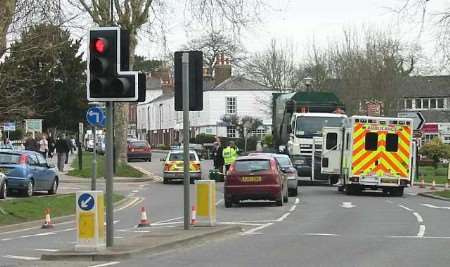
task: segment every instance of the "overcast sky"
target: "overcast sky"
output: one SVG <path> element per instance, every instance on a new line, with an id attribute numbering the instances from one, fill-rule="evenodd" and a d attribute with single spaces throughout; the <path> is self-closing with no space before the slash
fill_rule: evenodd
<path id="1" fill-rule="evenodd" d="M 311 1 L 297 0 L 267 0 L 269 6 L 261 15 L 262 22 L 242 32 L 241 37 L 242 43 L 249 52 L 259 51 L 267 47 L 271 39 L 275 39 L 295 44 L 299 57 L 303 56 L 302 51 L 311 44 L 313 40 L 320 45 L 325 46 L 328 42 L 340 39 L 344 28 L 354 28 L 369 27 L 384 30 L 388 30 L 407 44 L 420 44 L 424 49 L 426 54 L 431 57 L 434 51 L 434 41 L 433 37 L 436 32 L 434 27 L 430 20 L 437 13 L 445 7 L 450 7 L 450 0 L 430 0 L 427 5 L 428 14 L 423 33 L 420 35 L 420 15 L 410 16 L 411 20 L 398 15 L 392 9 L 401 7 L 408 0 L 315 0 Z M 191 38 L 199 33 L 185 30 L 183 16 L 183 1 L 171 0 L 171 5 L 181 5 L 168 13 L 168 19 L 167 48 L 170 52 L 177 50 Z M 136 53 L 152 58 L 158 58 L 165 50 L 159 42 L 153 43 L 149 41 L 150 37 L 142 36 Z"/>

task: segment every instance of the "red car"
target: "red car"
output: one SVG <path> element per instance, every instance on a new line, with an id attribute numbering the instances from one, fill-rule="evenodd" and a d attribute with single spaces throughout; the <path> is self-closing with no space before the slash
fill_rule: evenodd
<path id="1" fill-rule="evenodd" d="M 282 206 L 284 202 L 288 202 L 288 188 L 286 175 L 282 171 L 277 161 L 269 155 L 257 155 L 253 156 L 249 156 L 239 157 L 230 167 L 225 179 L 224 188 L 224 193 L 225 207 L 229 208 L 234 203 L 238 203 L 242 200 L 262 200 L 260 199 L 276 201 L 277 206 Z"/>
<path id="2" fill-rule="evenodd" d="M 147 141 L 143 140 L 138 140 L 140 141 L 128 141 L 128 145 L 127 158 L 129 162 L 132 159 L 143 159 L 143 160 L 151 162 L 152 155 L 152 151 L 150 146 Z"/>

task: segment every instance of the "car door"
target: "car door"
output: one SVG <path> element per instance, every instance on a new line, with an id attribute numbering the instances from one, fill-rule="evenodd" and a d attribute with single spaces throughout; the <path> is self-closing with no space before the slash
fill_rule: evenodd
<path id="1" fill-rule="evenodd" d="M 40 154 L 36 154 L 39 164 L 41 171 L 41 189 L 43 190 L 47 190 L 51 188 L 53 181 L 54 175 L 53 170 L 51 170 L 48 166 L 47 160 Z"/>
<path id="2" fill-rule="evenodd" d="M 32 177 L 34 181 L 34 189 L 36 190 L 40 190 L 42 189 L 44 185 L 42 179 L 43 181 L 43 169 L 40 165 L 37 157 L 35 153 L 30 153 L 29 155 L 28 153 L 28 158 L 29 170 L 31 173 L 30 177 Z"/>

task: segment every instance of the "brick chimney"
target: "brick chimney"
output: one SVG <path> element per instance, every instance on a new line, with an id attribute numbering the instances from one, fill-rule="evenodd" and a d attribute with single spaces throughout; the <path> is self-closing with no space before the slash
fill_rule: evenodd
<path id="1" fill-rule="evenodd" d="M 231 77 L 231 67 L 230 60 L 225 58 L 223 54 L 221 56 L 217 56 L 216 61 L 215 69 L 214 70 L 214 74 L 215 86 L 219 85 L 221 83 L 227 79 Z"/>

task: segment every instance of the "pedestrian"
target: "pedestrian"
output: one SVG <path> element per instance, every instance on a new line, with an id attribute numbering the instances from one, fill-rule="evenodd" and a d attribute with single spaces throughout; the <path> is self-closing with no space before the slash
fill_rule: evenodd
<path id="1" fill-rule="evenodd" d="M 234 141 L 230 141 L 227 147 L 223 149 L 222 155 L 223 155 L 224 162 L 225 166 L 225 174 L 227 173 L 232 163 L 237 159 L 238 151 Z"/>
<path id="2" fill-rule="evenodd" d="M 49 148 L 47 139 L 45 134 L 43 134 L 41 140 L 39 142 L 39 152 L 43 155 L 45 159 L 47 159 L 47 155 Z"/>
<path id="3" fill-rule="evenodd" d="M 66 142 L 66 151 L 65 164 L 68 164 L 69 158 L 69 154 L 72 150 L 72 145 L 71 141 L 69 137 L 64 137 L 64 141 Z"/>
<path id="4" fill-rule="evenodd" d="M 47 139 L 48 143 L 48 156 L 49 158 L 53 158 L 53 156 L 55 148 L 55 141 L 51 133 L 49 133 L 48 140 Z"/>
<path id="5" fill-rule="evenodd" d="M 222 173 L 223 171 L 224 162 L 223 153 L 223 148 L 219 139 L 219 142 L 214 142 L 215 146 L 213 154 L 214 166 L 215 169 Z"/>
<path id="6" fill-rule="evenodd" d="M 63 136 L 59 136 L 56 141 L 55 146 L 57 157 L 57 166 L 59 171 L 62 172 L 64 171 L 64 164 L 66 160 L 66 156 L 68 152 L 68 148 L 66 140 Z"/>
<path id="7" fill-rule="evenodd" d="M 39 145 L 35 138 L 34 138 L 32 133 L 28 133 L 24 144 L 25 150 L 31 151 L 35 151 L 38 152 L 39 150 Z"/>

